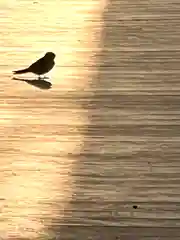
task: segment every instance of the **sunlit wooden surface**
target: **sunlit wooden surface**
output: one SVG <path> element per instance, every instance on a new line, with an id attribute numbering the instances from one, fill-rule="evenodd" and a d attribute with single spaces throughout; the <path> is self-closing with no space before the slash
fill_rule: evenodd
<path id="1" fill-rule="evenodd" d="M 180 109 L 179 105 L 180 99 L 180 19 L 179 15 L 180 5 L 178 1 L 161 1 L 85 0 L 52 0 L 37 1 L 19 0 L 0 1 L 0 54 L 1 77 L 0 108 L 0 158 L 1 162 L 0 181 L 0 239 L 105 239 L 134 239 L 179 239 L 180 214 L 179 163 L 180 146 L 179 139 Z M 48 90 L 42 90 L 24 82 L 12 80 L 12 70 L 24 68 L 43 55 L 48 50 L 56 53 L 56 66 L 49 74 L 53 88 Z M 25 75 L 25 79 L 33 79 L 34 75 Z"/>

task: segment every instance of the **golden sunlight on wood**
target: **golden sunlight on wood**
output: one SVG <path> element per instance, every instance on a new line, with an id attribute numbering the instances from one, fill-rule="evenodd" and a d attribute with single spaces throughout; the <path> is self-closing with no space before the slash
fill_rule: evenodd
<path id="1" fill-rule="evenodd" d="M 103 8 L 101 8 L 101 2 L 95 1 L 87 1 L 73 2 L 61 1 L 61 8 L 62 10 L 61 19 L 59 27 L 60 35 L 59 47 L 60 51 L 59 56 L 59 67 L 57 71 L 59 79 L 56 80 L 62 80 L 62 85 L 70 90 L 75 90 L 88 89 L 88 85 L 90 81 L 91 76 L 89 74 L 93 71 L 88 71 L 88 66 L 95 66 L 96 63 L 93 59 L 94 50 L 92 53 L 92 49 L 96 49 L 96 53 L 100 49 L 97 45 L 99 41 L 100 37 L 100 28 L 102 23 L 101 18 L 103 12 Z M 73 75 L 77 77 L 77 81 L 75 84 L 73 80 L 68 77 Z M 78 82 L 78 76 L 80 79 Z M 78 86 L 74 85 L 78 83 Z M 95 21 L 92 20 L 95 19 Z M 87 68 L 84 67 L 87 66 Z"/>
<path id="2" fill-rule="evenodd" d="M 71 175 L 75 160 L 70 158 L 69 154 L 79 152 L 83 141 L 83 137 L 79 131 L 79 127 L 86 123 L 89 120 L 78 111 L 73 111 L 73 105 L 65 99 L 60 99 L 62 107 L 65 106 L 65 110 L 56 109 L 48 99 L 46 93 L 42 92 L 38 101 L 36 97 L 37 92 L 29 91 L 29 88 L 21 82 L 16 82 L 16 87 L 12 88 L 8 94 L 14 96 L 22 96 L 22 99 L 13 97 L 3 103 L 0 111 L 6 118 L 0 118 L 4 128 L 0 128 L 1 134 L 4 130 L 6 133 L 3 137 L 3 141 L 4 145 L 9 146 L 8 154 L 2 147 L 0 157 L 7 163 L 2 165 L 3 171 L 0 172 L 0 178 L 3 183 L 1 187 L 1 197 L 5 203 L 1 217 L 0 229 L 1 235 L 6 238 L 17 238 L 21 237 L 30 238 L 34 238 L 46 233 L 46 226 L 50 225 L 49 220 L 50 216 L 63 218 L 66 205 L 72 196 L 73 182 Z M 29 61 L 38 58 L 39 52 L 51 50 L 55 52 L 57 56 L 56 61 L 56 67 L 52 70 L 54 76 L 53 83 L 55 85 L 61 81 L 62 92 L 61 97 L 65 96 L 69 91 L 73 90 L 80 91 L 85 88 L 88 89 L 91 77 L 88 71 L 88 65 L 95 66 L 96 62 L 93 62 L 93 55 L 96 51 L 91 52 L 89 49 L 97 49 L 97 44 L 100 38 L 100 21 L 103 10 L 99 1 L 40 1 L 33 5 L 28 1 L 17 1 L 12 2 L 16 8 L 7 10 L 13 14 L 5 24 L 12 33 L 11 43 L 9 43 L 9 53 L 5 57 L 13 68 L 22 67 L 27 65 Z M 12 51 L 20 52 L 16 55 L 17 61 L 15 63 Z M 57 90 L 53 89 L 51 91 L 56 96 L 60 94 Z M 81 80 L 74 82 L 71 76 L 75 76 Z M 23 100 L 24 92 L 28 98 Z M 80 108 L 76 102 L 76 109 Z M 8 37 L 4 35 L 4 41 Z M 53 204 L 53 211 L 51 208 Z"/>

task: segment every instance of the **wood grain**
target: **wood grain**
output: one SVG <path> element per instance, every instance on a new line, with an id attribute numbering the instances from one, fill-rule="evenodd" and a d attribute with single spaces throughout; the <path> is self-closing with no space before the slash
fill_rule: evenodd
<path id="1" fill-rule="evenodd" d="M 8 5 L 6 1 L 2 1 L 1 38 L 1 50 L 2 84 L 0 102 L 0 132 L 1 136 L 0 155 L 1 160 L 0 183 L 0 202 L 1 206 L 0 237 L 4 239 L 120 239 L 179 239 L 180 216 L 179 197 L 180 170 L 179 157 L 179 133 L 180 123 L 179 98 L 180 22 L 179 14 L 180 5 L 177 0 L 169 1 L 141 0 L 129 1 L 116 0 L 107 1 L 46 1 L 34 3 L 23 0 Z M 24 82 L 11 80 L 11 70 L 24 66 L 38 57 L 47 50 L 53 50 L 57 55 L 56 66 L 51 75 L 52 89 L 44 91 L 33 87 Z"/>

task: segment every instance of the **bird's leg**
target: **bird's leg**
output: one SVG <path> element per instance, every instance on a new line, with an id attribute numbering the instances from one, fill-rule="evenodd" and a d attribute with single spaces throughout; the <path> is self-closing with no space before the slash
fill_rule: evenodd
<path id="1" fill-rule="evenodd" d="M 39 75 L 38 80 L 49 79 L 47 76 L 43 76 Z"/>

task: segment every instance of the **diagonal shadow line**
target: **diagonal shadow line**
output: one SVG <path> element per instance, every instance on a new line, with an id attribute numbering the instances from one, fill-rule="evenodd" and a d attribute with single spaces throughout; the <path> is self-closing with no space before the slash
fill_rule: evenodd
<path id="1" fill-rule="evenodd" d="M 49 81 L 38 79 L 31 79 L 33 80 L 20 78 L 13 77 L 12 79 L 14 80 L 21 81 L 28 83 L 28 84 L 43 90 L 47 90 L 51 88 L 52 86 L 52 85 Z"/>
<path id="2" fill-rule="evenodd" d="M 101 166 L 103 169 L 103 165 L 109 157 L 99 153 L 96 154 L 93 143 L 98 135 L 94 129 L 97 121 L 95 117 L 94 118 L 96 109 L 101 110 L 106 102 L 106 100 L 101 100 L 97 94 L 97 89 L 98 89 L 105 85 L 111 87 L 111 81 L 106 81 L 101 66 L 96 66 L 97 70 L 97 73 L 93 75 L 90 85 L 92 88 L 92 95 L 84 95 L 86 101 L 81 100 L 81 106 L 86 112 L 88 121 L 87 125 L 83 126 L 83 129 L 81 133 L 84 138 L 84 142 L 79 153 L 72 155 L 76 162 L 73 169 L 71 176 L 74 182 L 74 187 L 72 190 L 72 199 L 68 201 L 63 211 L 64 216 L 57 218 L 51 215 L 51 224 L 47 227 L 47 231 L 52 232 L 56 235 L 56 239 L 87 239 L 90 235 L 94 240 L 98 234 L 103 237 L 97 238 L 100 239 L 107 238 L 108 234 L 110 239 L 116 239 L 120 228 L 115 227 L 108 232 L 108 229 L 101 220 L 101 215 L 97 220 L 93 215 L 98 207 L 107 207 L 106 203 L 102 203 L 100 204 L 95 202 L 96 197 L 94 195 L 88 196 L 84 187 L 89 187 L 88 182 L 95 182 L 99 183 L 100 180 L 96 180 L 96 173 L 99 178 L 98 172 L 98 168 L 96 172 L 96 161 L 101 162 Z M 110 23 L 111 17 L 114 21 L 114 15 L 113 15 L 115 0 L 109 0 L 109 4 L 103 15 L 103 27 L 99 44 L 100 52 L 97 53 L 96 57 L 100 63 L 106 63 L 108 59 L 113 58 L 115 54 L 120 54 L 116 51 L 109 51 L 105 54 L 107 52 L 106 47 L 111 45 L 111 37 L 110 39 L 112 29 Z M 89 175 L 81 170 L 89 168 Z M 115 210 L 117 206 L 112 204 Z M 83 181 L 88 183 L 83 185 Z M 101 132 L 101 136 L 105 134 Z M 61 213 L 61 209 L 59 209 L 60 215 Z"/>

